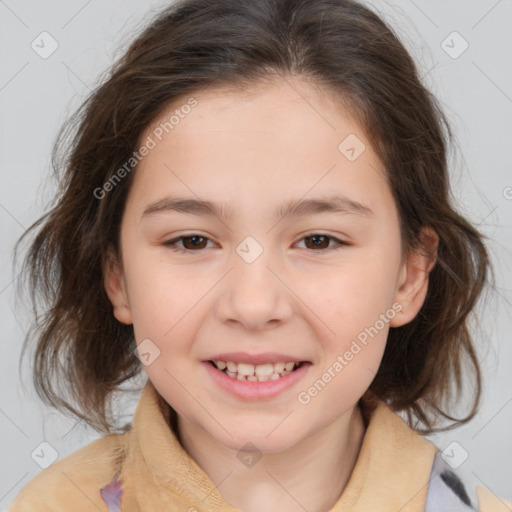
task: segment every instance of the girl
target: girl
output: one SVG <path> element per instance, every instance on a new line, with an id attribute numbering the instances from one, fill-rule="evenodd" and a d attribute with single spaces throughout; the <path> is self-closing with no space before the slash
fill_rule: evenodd
<path id="1" fill-rule="evenodd" d="M 56 205 L 27 231 L 38 230 L 24 265 L 33 290 L 45 299 L 46 312 L 36 320 L 35 384 L 44 401 L 74 413 L 105 436 L 50 466 L 24 487 L 9 510 L 210 511 L 369 511 L 507 510 L 505 503 L 480 487 L 477 502 L 453 470 L 450 456 L 419 435 L 462 423 L 476 415 L 480 392 L 480 372 L 467 323 L 488 277 L 489 260 L 480 233 L 450 206 L 446 155 L 447 123 L 434 97 L 421 85 L 414 62 L 389 27 L 373 12 L 352 0 L 181 0 L 162 12 L 134 42 L 77 114 Z M 148 375 L 132 423 L 116 431 L 110 407 L 119 385 L 143 371 Z M 465 417 L 456 419 L 448 406 L 461 392 L 461 370 L 468 362 L 476 385 L 475 399 Z M 405 413 L 407 425 L 395 412 Z"/>

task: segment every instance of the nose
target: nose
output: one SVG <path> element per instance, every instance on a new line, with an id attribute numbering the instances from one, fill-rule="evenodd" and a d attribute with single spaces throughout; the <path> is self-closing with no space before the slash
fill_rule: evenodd
<path id="1" fill-rule="evenodd" d="M 232 260 L 232 269 L 224 279 L 216 302 L 215 309 L 218 319 L 224 323 L 238 324 L 248 330 L 264 330 L 278 326 L 290 318 L 293 312 L 292 298 L 293 294 L 286 285 L 286 280 L 275 261 L 269 257 L 271 251 L 265 251 L 254 261 L 249 263 L 236 253 Z"/>

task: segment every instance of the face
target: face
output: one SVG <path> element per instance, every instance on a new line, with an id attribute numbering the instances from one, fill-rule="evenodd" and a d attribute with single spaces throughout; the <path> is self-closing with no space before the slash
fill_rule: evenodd
<path id="1" fill-rule="evenodd" d="M 108 265 L 105 284 L 118 321 L 133 324 L 137 345 L 144 341 L 147 363 L 144 368 L 160 395 L 178 412 L 179 418 L 201 429 L 221 444 L 237 450 L 249 440 L 265 452 L 281 451 L 320 431 L 352 410 L 375 376 L 383 354 L 389 329 L 411 321 L 421 306 L 427 289 L 422 260 L 415 256 L 402 260 L 398 213 L 382 165 L 359 124 L 334 98 L 314 85 L 296 79 L 261 86 L 245 92 L 218 90 L 194 95 L 195 107 L 180 109 L 187 99 L 171 108 L 148 129 L 141 140 L 156 142 L 135 170 L 121 225 L 122 265 Z M 208 362 L 217 361 L 277 363 L 269 369 L 280 371 L 279 363 L 302 362 L 301 366 L 289 374 L 269 381 L 232 379 Z M 171 129 L 155 131 L 177 109 L 183 114 Z M 195 202 L 208 201 L 214 214 Z M 235 366 L 240 373 L 252 367 Z M 170 203 L 179 198 L 189 202 Z"/>

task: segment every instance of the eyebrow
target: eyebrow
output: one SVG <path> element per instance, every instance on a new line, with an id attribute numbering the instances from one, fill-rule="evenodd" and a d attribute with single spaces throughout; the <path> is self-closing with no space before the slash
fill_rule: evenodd
<path id="1" fill-rule="evenodd" d="M 367 206 L 359 202 L 343 196 L 338 195 L 321 198 L 292 200 L 281 205 L 273 214 L 273 220 L 281 220 L 285 218 L 310 215 L 324 212 L 348 214 L 355 214 L 368 217 L 374 216 L 374 212 Z M 147 206 L 142 215 L 142 219 L 157 214 L 173 212 L 207 216 L 215 216 L 224 219 L 231 219 L 234 213 L 225 204 L 192 198 L 182 197 L 166 197 Z"/>

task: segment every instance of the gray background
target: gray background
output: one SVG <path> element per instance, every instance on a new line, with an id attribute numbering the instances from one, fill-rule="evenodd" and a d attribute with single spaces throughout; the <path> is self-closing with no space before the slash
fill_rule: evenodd
<path id="1" fill-rule="evenodd" d="M 17 237 L 42 213 L 54 187 L 53 181 L 47 181 L 52 143 L 62 122 L 81 102 L 98 81 L 103 73 L 151 15 L 169 2 L 124 0 L 94 1 L 30 1 L 0 0 L 0 46 L 2 50 L 0 72 L 0 178 L 0 221 L 2 240 L 0 248 L 0 324 L 2 328 L 0 406 L 0 510 L 5 510 L 20 489 L 42 469 L 30 455 L 44 441 L 49 442 L 61 458 L 96 439 L 99 434 L 43 406 L 37 401 L 27 369 L 23 374 L 26 391 L 21 387 L 18 364 L 22 341 L 30 319 L 28 312 L 14 303 L 12 248 Z M 512 141 L 512 2 L 508 0 L 401 1 L 371 3 L 395 28 L 416 59 L 427 84 L 441 101 L 457 136 L 459 149 L 450 157 L 454 194 L 460 209 L 489 239 L 488 245 L 496 270 L 496 288 L 487 294 L 480 310 L 480 328 L 475 330 L 483 363 L 485 382 L 483 406 L 477 417 L 468 425 L 430 438 L 440 447 L 461 463 L 459 471 L 476 484 L 485 485 L 498 495 L 512 501 L 512 345 L 509 334 L 512 330 L 511 258 L 512 181 L 510 149 Z M 57 51 L 43 59 L 30 45 L 45 30 L 58 42 Z M 122 406 L 129 418 L 136 403 L 136 395 Z M 459 56 L 465 42 L 470 46 Z"/>

